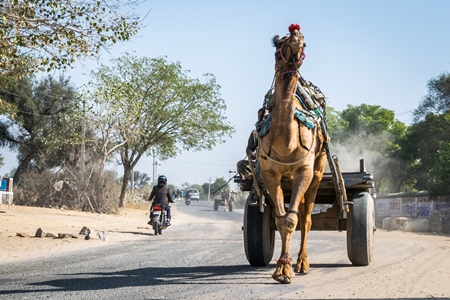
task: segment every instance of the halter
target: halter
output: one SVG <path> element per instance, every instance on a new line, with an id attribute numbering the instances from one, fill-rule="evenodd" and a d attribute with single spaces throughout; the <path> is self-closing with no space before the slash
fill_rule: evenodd
<path id="1" fill-rule="evenodd" d="M 276 57 L 279 52 L 282 61 L 286 64 L 280 67 L 280 72 L 283 77 L 286 74 L 290 74 L 292 75 L 296 73 L 296 71 L 283 71 L 282 68 L 288 65 L 294 65 L 298 71 L 299 67 L 300 68 L 302 61 L 305 57 L 304 48 L 302 48 L 302 52 L 299 59 L 295 61 L 295 58 L 292 54 L 292 60 L 288 60 L 284 57 L 283 52 L 282 50 L 284 45 L 290 38 L 290 37 L 285 39 L 280 47 L 276 50 L 275 55 Z M 276 64 L 277 64 L 278 67 L 278 61 Z M 289 47 L 291 48 L 290 44 Z"/>

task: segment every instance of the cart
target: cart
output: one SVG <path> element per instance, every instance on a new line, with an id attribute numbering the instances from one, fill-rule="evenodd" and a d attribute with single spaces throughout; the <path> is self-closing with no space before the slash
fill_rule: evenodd
<path id="1" fill-rule="evenodd" d="M 373 254 L 373 245 L 375 226 L 375 215 L 373 199 L 370 192 L 374 187 L 373 176 L 365 172 L 364 161 L 360 159 L 360 172 L 347 172 L 341 173 L 337 157 L 333 156 L 329 163 L 331 172 L 324 174 L 316 196 L 315 204 L 328 208 L 312 215 L 312 225 L 311 230 L 328 231 L 334 230 L 347 232 L 347 252 L 350 262 L 356 266 L 367 266 L 371 262 Z M 267 266 L 272 259 L 274 251 L 276 224 L 271 202 L 264 193 L 261 193 L 259 206 L 251 206 L 246 203 L 244 214 L 243 228 L 244 236 L 244 246 L 247 259 L 252 266 Z M 291 190 L 286 181 L 282 185 L 286 208 L 290 204 Z M 239 176 L 235 176 L 235 182 L 239 183 L 241 190 L 250 190 L 252 182 L 245 180 L 240 180 Z M 300 230 L 299 223 L 296 230 Z"/>
<path id="2" fill-rule="evenodd" d="M 221 197 L 215 197 L 214 199 L 214 203 L 213 205 L 214 211 L 218 211 L 220 205 L 228 208 L 224 211 L 232 212 L 233 211 L 234 203 L 234 198 L 232 197 L 231 196 L 229 201 L 227 201 Z"/>

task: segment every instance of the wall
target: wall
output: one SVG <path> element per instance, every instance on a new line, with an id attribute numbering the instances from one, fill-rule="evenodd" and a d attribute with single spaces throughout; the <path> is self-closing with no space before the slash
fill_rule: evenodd
<path id="1" fill-rule="evenodd" d="M 450 195 L 442 196 L 434 200 L 430 199 L 427 192 L 418 192 L 416 193 L 402 193 L 383 195 L 378 195 L 375 200 L 376 222 L 377 227 L 385 229 L 414 231 L 450 233 Z"/>

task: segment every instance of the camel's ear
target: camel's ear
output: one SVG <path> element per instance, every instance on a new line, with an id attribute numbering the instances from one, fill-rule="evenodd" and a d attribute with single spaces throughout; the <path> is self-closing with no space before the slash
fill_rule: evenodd
<path id="1" fill-rule="evenodd" d="M 279 40 L 279 35 L 275 35 L 273 38 L 273 43 L 274 47 L 277 47 L 277 44 Z"/>

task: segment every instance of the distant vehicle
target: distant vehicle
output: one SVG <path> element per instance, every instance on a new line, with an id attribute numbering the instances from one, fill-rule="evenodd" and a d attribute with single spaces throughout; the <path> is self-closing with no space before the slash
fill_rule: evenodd
<path id="1" fill-rule="evenodd" d="M 198 190 L 199 189 L 192 188 L 191 187 L 188 191 L 191 200 L 195 200 L 199 201 L 199 198 L 200 194 Z"/>

